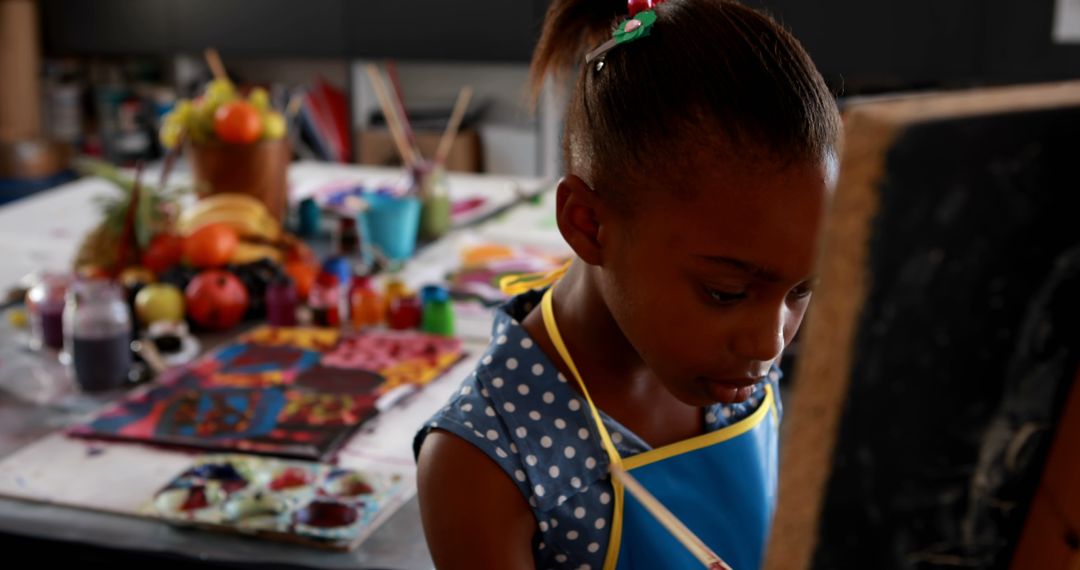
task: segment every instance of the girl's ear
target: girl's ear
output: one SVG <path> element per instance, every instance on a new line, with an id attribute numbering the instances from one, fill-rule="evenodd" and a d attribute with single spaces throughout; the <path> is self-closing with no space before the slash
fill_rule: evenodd
<path id="1" fill-rule="evenodd" d="M 575 175 L 568 175 L 559 181 L 557 189 L 557 221 L 560 232 L 579 258 L 591 265 L 601 265 L 603 260 L 600 235 L 604 209 L 599 197 L 588 184 Z"/>

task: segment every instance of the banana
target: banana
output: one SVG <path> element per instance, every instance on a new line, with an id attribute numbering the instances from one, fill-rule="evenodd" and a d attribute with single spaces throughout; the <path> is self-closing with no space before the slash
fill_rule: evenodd
<path id="1" fill-rule="evenodd" d="M 185 220 L 192 220 L 210 211 L 227 210 L 243 212 L 252 217 L 265 217 L 269 215 L 264 205 L 249 196 L 234 194 L 223 194 L 205 197 L 183 211 L 180 217 Z"/>
<path id="2" fill-rule="evenodd" d="M 209 224 L 221 223 L 233 228 L 241 238 L 248 237 L 266 241 L 277 241 L 281 230 L 274 220 L 267 218 L 252 217 L 245 212 L 230 210 L 214 210 L 203 214 L 193 219 L 183 219 L 177 221 L 177 230 L 181 235 L 186 236 Z"/>
<path id="3" fill-rule="evenodd" d="M 265 206 L 255 198 L 241 194 L 230 194 L 226 193 L 207 196 L 182 212 L 176 223 L 177 231 L 182 235 L 188 235 L 209 223 L 224 223 L 235 229 L 242 237 L 247 236 L 266 241 L 276 241 L 281 235 L 281 226 L 269 213 Z"/>
<path id="4" fill-rule="evenodd" d="M 281 251 L 277 248 L 273 246 L 245 241 L 240 241 L 237 246 L 231 260 L 232 264 L 244 264 L 251 263 L 265 259 L 269 259 L 275 263 L 282 264 L 284 256 Z"/>
<path id="5" fill-rule="evenodd" d="M 235 193 L 219 193 L 206 196 L 200 199 L 197 203 L 208 208 L 213 208 L 226 206 L 247 207 L 267 213 L 265 205 L 257 199 L 247 194 Z"/>

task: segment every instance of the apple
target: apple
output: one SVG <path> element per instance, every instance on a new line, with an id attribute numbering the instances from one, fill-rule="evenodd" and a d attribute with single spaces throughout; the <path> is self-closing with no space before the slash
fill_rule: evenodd
<path id="1" fill-rule="evenodd" d="M 180 322 L 184 320 L 185 302 L 183 293 L 175 286 L 163 283 L 156 283 L 144 286 L 135 296 L 135 310 L 137 317 L 142 324 L 147 325 L 160 321 L 175 322 Z"/>

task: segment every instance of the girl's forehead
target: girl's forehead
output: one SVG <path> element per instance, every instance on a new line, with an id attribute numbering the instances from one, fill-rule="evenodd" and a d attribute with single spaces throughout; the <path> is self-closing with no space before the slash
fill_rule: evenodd
<path id="1" fill-rule="evenodd" d="M 714 220 L 729 219 L 734 222 L 743 221 L 753 218 L 767 218 L 778 213 L 820 208 L 835 177 L 835 167 L 828 159 L 817 162 L 802 161 L 783 164 L 760 163 L 741 165 L 716 161 L 697 168 L 686 168 L 669 172 L 651 181 L 654 190 L 644 192 L 644 211 L 657 210 L 668 216 L 683 218 L 703 217 Z"/>
<path id="2" fill-rule="evenodd" d="M 654 193 L 639 205 L 639 222 L 648 229 L 641 235 L 651 235 L 674 252 L 698 256 L 731 257 L 766 267 L 785 266 L 786 272 L 804 272 L 812 258 L 828 193 L 827 165 L 803 165 L 772 169 L 758 169 L 740 174 L 711 170 L 682 177 L 682 184 L 693 183 L 692 188 L 673 188 L 670 192 Z"/>

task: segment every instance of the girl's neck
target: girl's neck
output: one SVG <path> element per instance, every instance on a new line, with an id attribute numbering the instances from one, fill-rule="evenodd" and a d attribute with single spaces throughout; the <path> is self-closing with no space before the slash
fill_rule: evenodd
<path id="1" fill-rule="evenodd" d="M 597 405 L 611 413 L 637 400 L 646 400 L 658 390 L 666 392 L 626 338 L 602 299 L 590 267 L 576 260 L 567 273 L 558 283 L 554 290 L 553 307 L 559 331 L 568 350 Z M 535 309 L 522 324 L 549 357 L 564 374 L 574 389 L 578 389 L 577 383 L 557 352 L 544 326 L 541 311 Z"/>
<path id="2" fill-rule="evenodd" d="M 705 427 L 703 410 L 683 403 L 674 398 L 646 365 L 624 335 L 601 297 L 593 269 L 577 260 L 554 289 L 553 307 L 560 334 L 596 405 L 655 448 L 702 434 Z M 558 353 L 544 326 L 542 311 L 533 309 L 522 324 L 538 346 L 564 375 L 573 389 L 581 392 L 578 384 Z"/>

